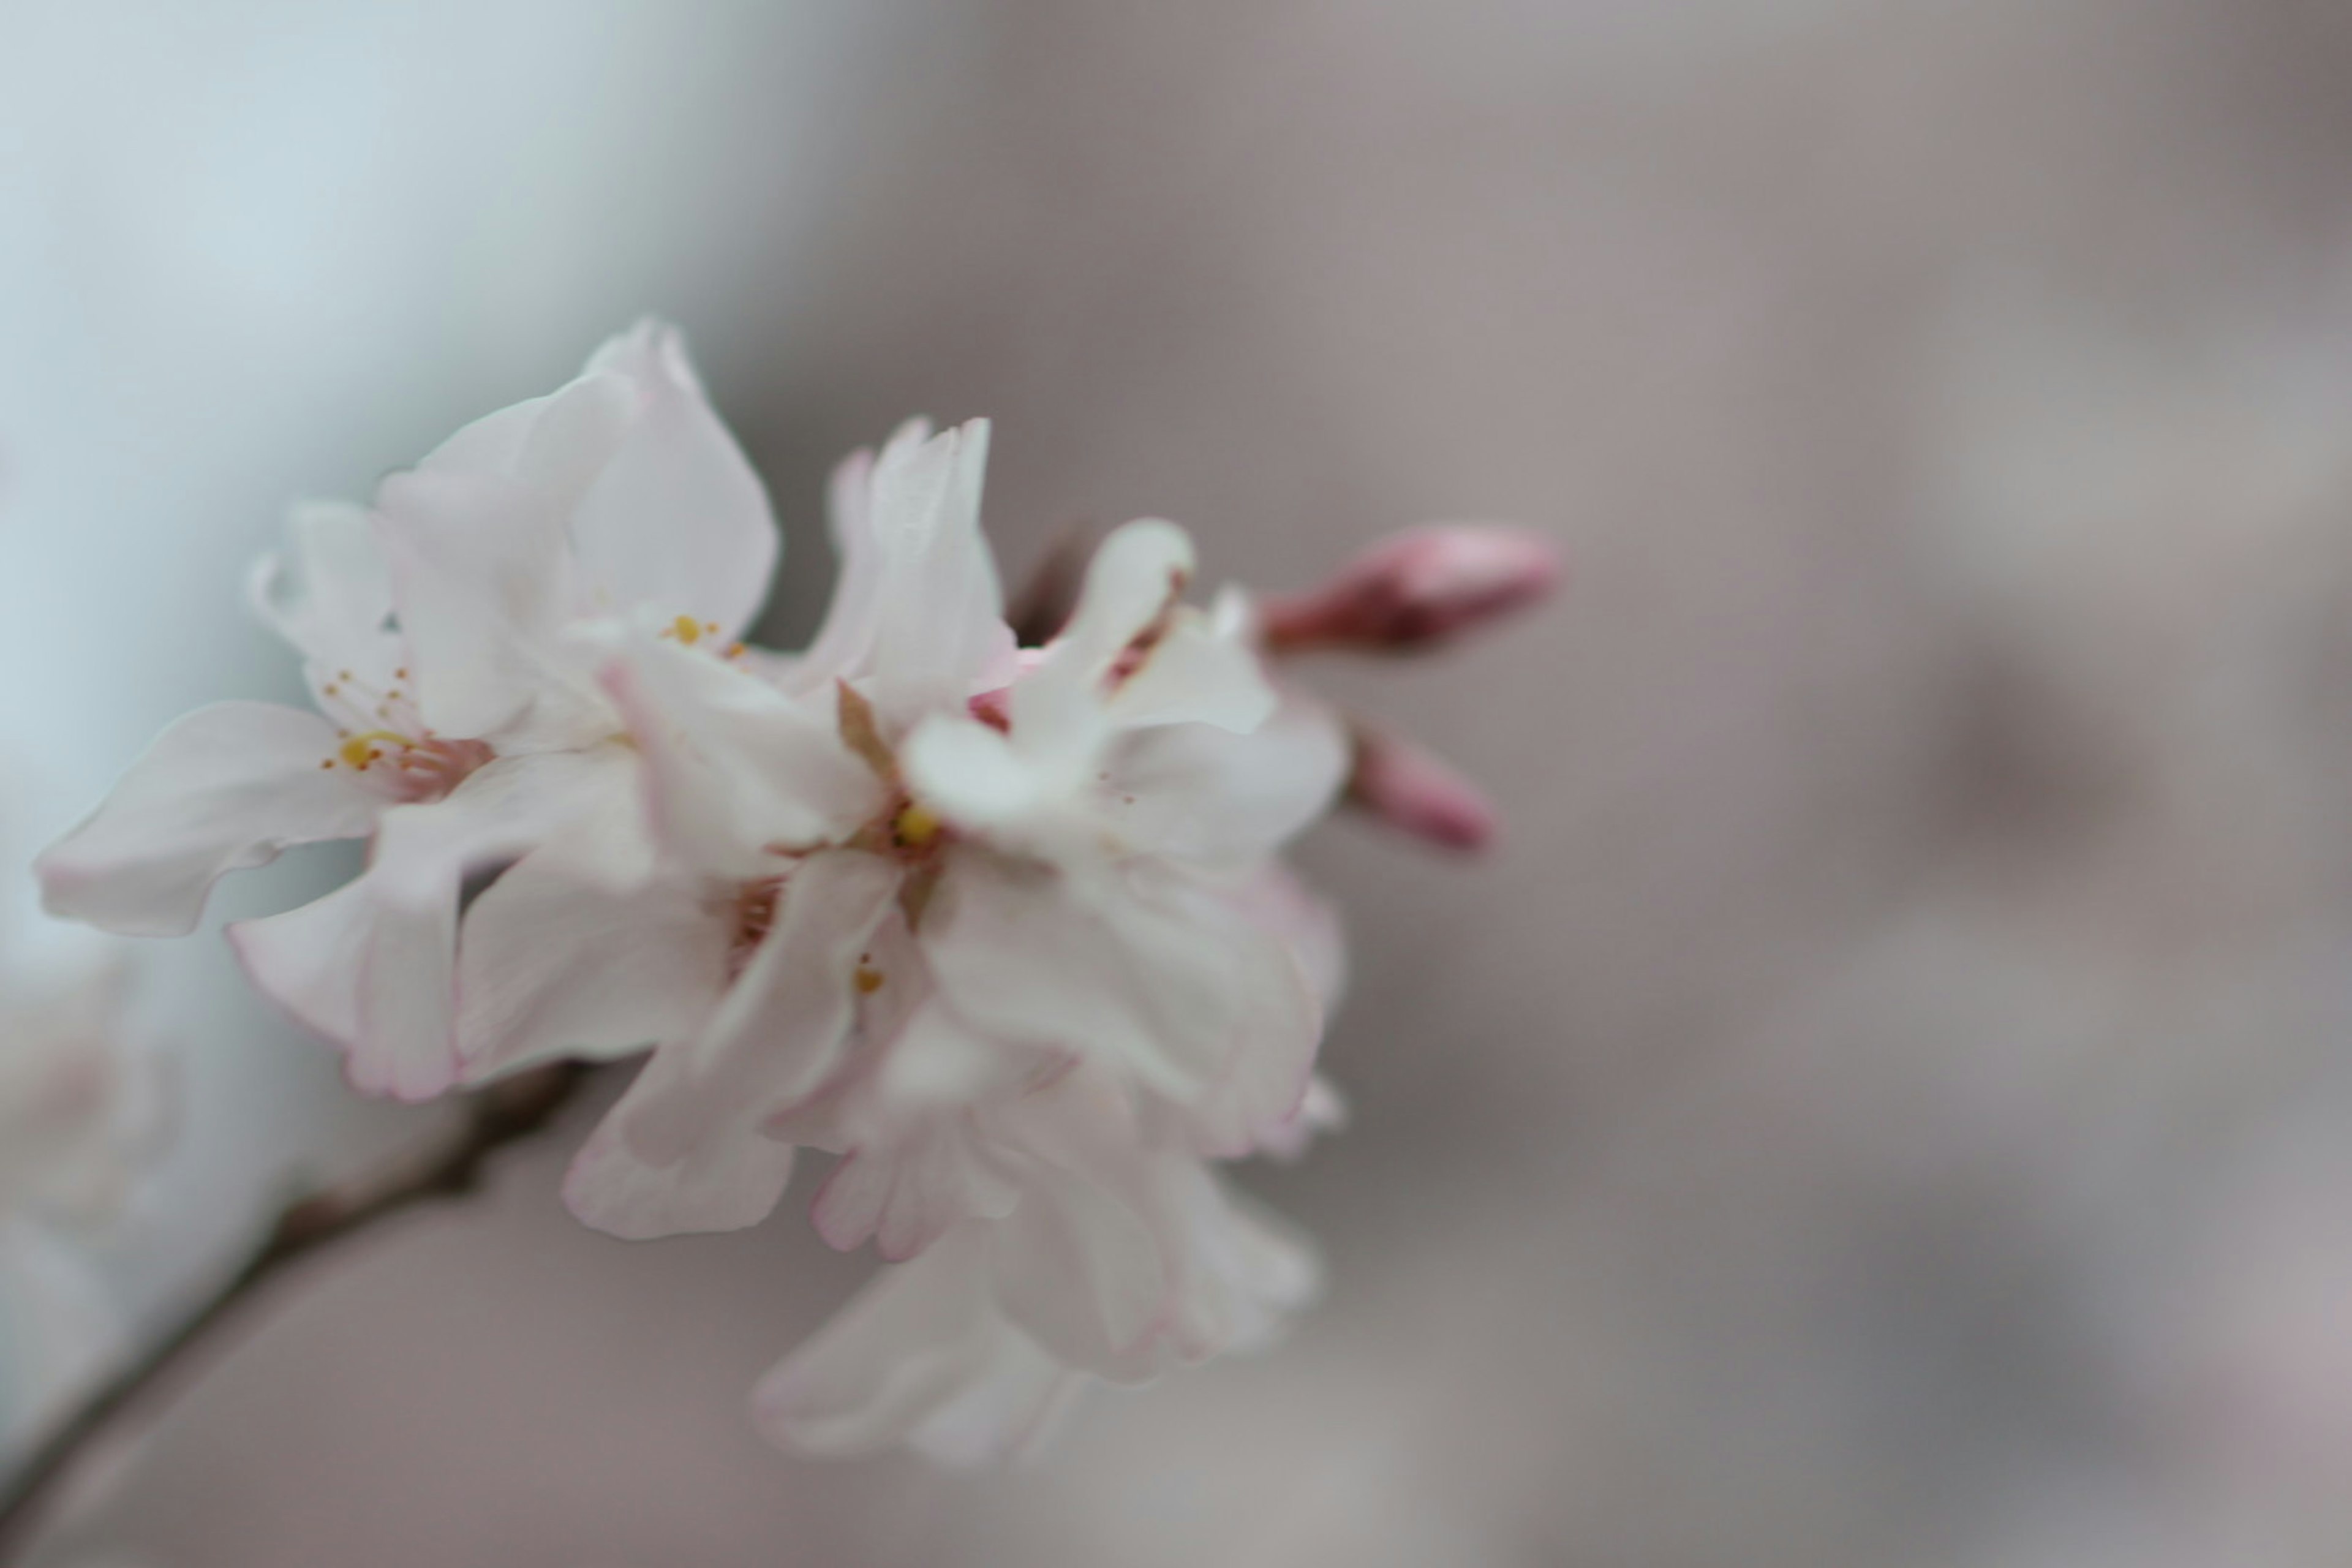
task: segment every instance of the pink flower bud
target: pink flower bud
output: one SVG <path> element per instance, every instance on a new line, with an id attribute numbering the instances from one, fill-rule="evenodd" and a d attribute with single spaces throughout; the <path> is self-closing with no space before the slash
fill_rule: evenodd
<path id="1" fill-rule="evenodd" d="M 1269 597 L 1261 608 L 1266 647 L 1280 653 L 1320 647 L 1398 650 L 1424 647 L 1545 599 L 1563 576 L 1559 552 L 1550 540 L 1529 531 L 1492 524 L 1433 524 L 1393 536 L 1365 553 L 1320 587 L 1299 595 Z"/>
<path id="2" fill-rule="evenodd" d="M 1354 731 L 1353 768 L 1346 788 L 1346 801 L 1408 835 L 1444 847 L 1466 851 L 1483 848 L 1497 828 L 1496 814 L 1477 787 L 1433 753 L 1396 737 L 1360 726 Z"/>

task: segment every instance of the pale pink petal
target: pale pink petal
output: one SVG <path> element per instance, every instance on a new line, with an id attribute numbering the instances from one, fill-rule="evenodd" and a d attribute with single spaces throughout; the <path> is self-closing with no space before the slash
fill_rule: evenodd
<path id="1" fill-rule="evenodd" d="M 908 1445 L 933 1461 L 955 1468 L 972 1468 L 1024 1458 L 1045 1448 L 1088 1380 L 1016 1331 L 1006 1331 L 982 1373 L 955 1397 L 939 1405 L 906 1436 Z"/>
<path id="2" fill-rule="evenodd" d="M 1320 1268 L 1313 1248 L 1291 1227 L 1229 1191 L 1209 1168 L 1196 1163 L 1170 1163 L 1163 1175 L 1181 1237 L 1182 1282 L 1160 1325 L 1172 1352 L 1181 1361 L 1195 1362 L 1221 1353 L 1261 1349 L 1279 1333 L 1293 1315 L 1312 1302 L 1320 1287 Z"/>
<path id="3" fill-rule="evenodd" d="M 1190 577 L 1193 559 L 1190 538 L 1173 524 L 1154 519 L 1127 523 L 1105 539 L 1091 559 L 1076 607 L 1066 628 L 1013 687 L 1008 703 L 1011 726 L 1024 756 L 1053 777 L 1066 780 L 1083 773 L 1110 730 L 1105 701 L 1113 667 L 1125 650 L 1166 611 Z"/>
<path id="4" fill-rule="evenodd" d="M 868 523 L 878 562 L 877 610 L 871 654 L 862 671 L 853 672 L 888 726 L 901 726 L 924 710 L 961 707 L 970 696 L 1004 683 L 1013 668 L 1013 638 L 1003 620 L 1003 596 L 990 550 L 979 526 L 980 495 L 990 432 L 986 420 L 977 420 L 925 440 L 919 426 L 895 436 L 876 464 L 870 485 Z"/>
<path id="5" fill-rule="evenodd" d="M 339 741 L 332 727 L 315 714 L 271 704 L 232 701 L 197 710 L 167 727 L 92 814 L 35 862 L 47 911 L 130 935 L 183 935 L 195 927 L 211 883 L 228 871 L 267 864 L 290 845 L 363 836 L 373 827 L 383 803 L 348 770 L 329 766 Z"/>
<path id="6" fill-rule="evenodd" d="M 582 608 L 583 592 L 566 541 L 569 498 L 507 476 L 444 472 L 429 468 L 387 479 L 378 493 L 379 532 L 390 566 L 419 710 L 425 724 L 440 736 L 501 739 L 501 743 L 561 744 L 595 737 L 604 707 L 577 659 L 568 655 L 560 633 Z"/>
<path id="7" fill-rule="evenodd" d="M 1281 1059 L 1310 1058 L 1320 1015 L 1297 957 L 1234 916 L 1216 889 L 1146 861 L 1105 868 L 1088 879 L 971 853 L 961 857 L 943 876 L 924 919 L 923 940 L 941 988 L 962 1016 L 985 1033 L 1063 1048 L 1132 1073 L 1180 1102 L 1194 1101 L 1225 1075 L 1238 1052 L 1270 1049 Z M 1297 1091 L 1303 1091 L 1305 1063 L 1300 1061 Z"/>
<path id="8" fill-rule="evenodd" d="M 467 875 L 513 858 L 594 810 L 600 792 L 628 787 L 627 760 L 617 751 L 609 754 L 551 753 L 499 760 L 475 773 L 443 802 L 395 807 L 383 815 L 369 870 L 332 896 L 289 914 L 238 925 L 230 933 L 255 984 L 299 1019 L 345 1047 L 347 1076 L 361 1091 L 417 1100 L 443 1092 L 456 1081 L 460 1067 L 453 1020 L 457 903 Z"/>
<path id="9" fill-rule="evenodd" d="M 979 831 L 1017 825 L 1048 803 L 1045 780 L 1026 763 L 1012 741 L 994 728 L 962 715 L 936 714 L 922 720 L 901 745 L 898 761 L 909 790 L 929 808 L 961 827 Z"/>
<path id="10" fill-rule="evenodd" d="M 1215 635 L 1195 611 L 1183 612 L 1115 689 L 1105 709 L 1110 722 L 1122 729 L 1183 723 L 1200 723 L 1239 733 L 1256 730 L 1276 709 L 1277 699 L 1265 675 L 1256 653 L 1242 641 Z"/>
<path id="11" fill-rule="evenodd" d="M 760 679 L 701 650 L 632 630 L 614 638 L 601 678 L 642 758 L 648 811 L 656 837 L 687 863 L 716 876 L 752 877 L 780 869 L 776 858 L 845 836 L 882 806 L 882 787 L 873 772 L 841 742 L 835 694 L 829 690 L 795 701 Z"/>
<path id="12" fill-rule="evenodd" d="M 893 1261 L 911 1258 L 964 1218 L 1003 1218 L 1018 1199 L 1018 1156 L 996 1146 L 979 1108 L 989 1096 L 1017 1092 L 1035 1069 L 1035 1057 L 978 1038 L 935 999 L 917 1013 L 885 1047 L 880 1064 L 840 1100 L 818 1111 L 845 1156 L 817 1194 L 811 1215 L 828 1244 L 846 1251 L 873 1239 L 881 1257 Z M 778 1130 L 797 1127 L 797 1116 Z"/>
<path id="13" fill-rule="evenodd" d="M 619 377 L 635 402 L 631 419 L 572 515 L 572 533 L 595 605 L 644 605 L 719 626 L 721 637 L 739 637 L 757 616 L 777 563 L 781 545 L 765 491 L 734 439 L 711 408 L 673 327 L 647 321 L 605 344 L 590 362 L 589 374 Z"/>
<path id="14" fill-rule="evenodd" d="M 341 502 L 310 502 L 296 507 L 288 520 L 285 550 L 260 558 L 248 582 L 248 598 L 257 615 L 304 656 L 306 671 L 315 692 L 355 679 L 379 697 L 399 684 L 405 643 L 389 623 L 393 607 L 390 572 L 365 508 Z"/>
<path id="15" fill-rule="evenodd" d="M 740 1229 L 758 1223 L 772 1210 L 790 1178 L 795 1152 L 793 1145 L 763 1137 L 751 1126 L 722 1128 L 660 1164 L 651 1163 L 631 1145 L 628 1130 L 634 1120 L 676 1098 L 695 1096 L 698 1088 L 687 1079 L 684 1054 L 674 1047 L 657 1050 L 575 1157 L 563 1182 L 563 1201 L 578 1219 L 597 1229 L 626 1240 L 642 1240 L 685 1233 Z"/>
<path id="16" fill-rule="evenodd" d="M 812 1093 L 841 1060 L 856 1010 L 855 968 L 897 893 L 900 873 L 890 862 L 856 851 L 833 851 L 811 857 L 793 872 L 780 896 L 771 929 L 700 1034 L 689 1042 L 659 1050 L 576 1163 L 565 1192 L 575 1214 L 589 1225 L 631 1238 L 686 1231 L 738 1228 L 765 1216 L 780 1196 L 790 1168 L 790 1146 L 765 1136 L 766 1124 L 778 1111 Z"/>
<path id="17" fill-rule="evenodd" d="M 364 964 L 375 913 L 374 890 L 361 878 L 312 902 L 277 915 L 233 923 L 226 932 L 252 984 L 306 1028 L 347 1048 L 361 1031 L 360 974 Z"/>
<path id="18" fill-rule="evenodd" d="M 993 1223 L 993 1290 L 1008 1320 L 1059 1360 L 1118 1383 L 1143 1382 L 1157 1371 L 1149 1337 L 1161 1315 L 1173 1282 L 1164 1233 L 1151 1222 L 1155 1217 L 1097 1170 L 1036 1169 L 1024 1179 L 1021 1202 L 1007 1218 Z M 1123 1159 L 1138 1160 L 1137 1151 L 1121 1151 Z"/>
<path id="19" fill-rule="evenodd" d="M 876 637 L 880 614 L 883 561 L 871 524 L 871 486 L 875 458 L 871 450 L 859 449 L 836 467 L 828 489 L 829 531 L 836 563 L 836 576 L 823 625 L 805 651 L 784 661 L 781 682 L 789 689 L 804 692 L 828 688 L 837 678 L 862 673 Z"/>
<path id="20" fill-rule="evenodd" d="M 1035 1347 L 1026 1348 L 991 1300 L 990 1227 L 976 1224 L 951 1234 L 915 1260 L 888 1268 L 760 1382 L 753 1394 L 754 1422 L 772 1441 L 799 1452 L 844 1458 L 877 1452 L 906 1440 L 929 1420 L 994 1382 L 1008 1365 L 1035 1366 Z"/>
<path id="21" fill-rule="evenodd" d="M 1344 728 L 1321 705 L 1293 697 L 1251 733 L 1238 734 L 1204 724 L 1169 725 L 1135 732 L 1120 740 L 1109 755 L 1103 794 L 1107 814 L 1123 841 L 1137 847 L 1213 864 L 1241 865 L 1270 855 L 1328 810 L 1349 772 L 1351 752 Z"/>
<path id="22" fill-rule="evenodd" d="M 508 869 L 467 908 L 461 929 L 457 977 L 457 1044 L 468 1082 L 560 1056 L 607 1057 L 691 1033 L 708 1016 L 726 987 L 733 921 L 714 904 L 699 878 L 657 876 L 627 891 L 614 891 L 558 843 L 534 851 Z"/>

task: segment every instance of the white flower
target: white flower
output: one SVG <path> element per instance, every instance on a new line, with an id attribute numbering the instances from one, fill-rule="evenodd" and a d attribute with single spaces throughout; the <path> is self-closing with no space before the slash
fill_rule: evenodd
<path id="1" fill-rule="evenodd" d="M 643 874 L 629 795 L 635 776 L 617 716 L 593 679 L 598 654 L 573 636 L 583 622 L 622 612 L 654 618 L 700 658 L 740 633 L 762 601 L 779 546 L 761 487 L 703 397 L 674 332 L 647 324 L 604 346 L 575 382 L 467 426 L 417 467 L 383 482 L 373 510 L 321 505 L 296 512 L 286 555 L 265 560 L 254 581 L 257 609 L 300 653 L 319 712 L 240 700 L 197 710 L 166 730 L 93 815 L 39 860 L 47 908 L 120 932 L 176 935 L 194 927 L 212 881 L 305 841 L 372 837 L 368 872 L 324 900 L 230 932 L 256 983 L 305 1023 L 345 1046 L 354 1085 L 414 1100 L 440 1092 L 458 1075 L 449 1006 L 458 904 L 467 874 L 515 858 L 558 830 L 594 822 L 611 839 L 599 864 L 618 879 Z"/>

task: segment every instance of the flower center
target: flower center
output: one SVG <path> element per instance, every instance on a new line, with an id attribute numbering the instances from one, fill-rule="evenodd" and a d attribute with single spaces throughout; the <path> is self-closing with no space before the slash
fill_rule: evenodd
<path id="1" fill-rule="evenodd" d="M 320 763 L 322 771 L 346 766 L 406 805 L 443 799 L 475 770 L 494 758 L 490 746 L 478 740 L 446 740 L 428 733 L 415 738 L 387 728 L 344 734 L 334 753 Z"/>
<path id="2" fill-rule="evenodd" d="M 681 613 L 667 626 L 664 627 L 656 635 L 675 640 L 684 647 L 694 647 L 707 640 L 717 640 L 722 630 L 717 622 L 700 621 Z M 744 653 L 744 644 L 735 640 L 718 651 L 723 658 L 732 659 Z"/>

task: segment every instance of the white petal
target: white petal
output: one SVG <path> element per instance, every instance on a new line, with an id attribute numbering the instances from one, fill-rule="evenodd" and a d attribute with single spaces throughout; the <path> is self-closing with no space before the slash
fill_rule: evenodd
<path id="1" fill-rule="evenodd" d="M 805 651 L 787 661 L 786 688 L 799 693 L 823 689 L 841 677 L 864 673 L 879 625 L 883 561 L 871 525 L 871 485 L 875 459 L 872 451 L 860 448 L 836 467 L 827 489 L 829 531 L 836 563 L 836 576 L 823 626 Z"/>
<path id="2" fill-rule="evenodd" d="M 1148 1337 L 1160 1313 L 1171 1284 L 1166 1247 L 1150 1218 L 1097 1171 L 1034 1171 L 1024 1182 L 1022 1201 L 996 1227 L 992 1273 L 994 1292 L 1008 1319 L 1058 1359 L 1113 1381 L 1129 1383 L 1145 1380 L 1156 1371 Z"/>
<path id="3" fill-rule="evenodd" d="M 314 689 L 337 680 L 340 672 L 350 671 L 379 694 L 398 682 L 394 672 L 406 658 L 403 640 L 387 624 L 393 607 L 390 573 L 365 508 L 341 502 L 310 502 L 296 507 L 288 520 L 286 549 L 261 557 L 248 583 L 248 596 L 257 613 L 303 655 Z"/>
<path id="4" fill-rule="evenodd" d="M 164 730 L 91 816 L 39 858 L 37 867 L 47 911 L 129 935 L 180 935 L 195 927 L 211 883 L 225 872 L 264 865 L 290 845 L 362 836 L 373 826 L 383 802 L 345 769 L 325 767 L 338 742 L 333 728 L 316 715 L 272 704 L 233 701 L 198 710 Z"/>
<path id="5" fill-rule="evenodd" d="M 782 1447 L 811 1454 L 853 1456 L 880 1451 L 906 1439 L 927 1421 L 992 1382 L 1005 1366 L 1034 1359 L 991 1302 L 988 1226 L 974 1225 L 950 1235 L 914 1261 L 887 1268 L 813 1336 L 762 1377 L 753 1394 L 754 1418 L 761 1432 Z"/>
<path id="6" fill-rule="evenodd" d="M 1128 523 L 1108 536 L 1096 551 L 1069 626 L 1012 688 L 1008 702 L 1012 733 L 1024 756 L 1058 790 L 1076 788 L 1084 778 L 1114 728 L 1106 702 L 1113 665 L 1122 652 L 1168 608 L 1190 574 L 1192 558 L 1190 538 L 1171 522 L 1149 520 Z"/>
<path id="7" fill-rule="evenodd" d="M 632 754 L 623 746 L 610 745 L 585 752 L 555 752 L 499 758 L 475 771 L 441 802 L 394 806 L 381 816 L 368 875 L 386 898 L 420 905 L 454 902 L 465 878 L 475 871 L 517 858 L 567 826 L 596 813 L 614 797 L 630 798 L 635 784 Z"/>
<path id="8" fill-rule="evenodd" d="M 902 744 L 898 760 L 908 787 L 919 800 L 958 826 L 977 831 L 1018 823 L 1045 803 L 1040 777 L 1001 732 L 968 717 L 940 714 L 923 720 Z"/>
<path id="9" fill-rule="evenodd" d="M 1272 1047 L 1284 1059 L 1311 1053 L 1320 1017 L 1297 958 L 1272 942 L 1213 891 L 1146 861 L 1104 870 L 1089 881 L 968 852 L 950 865 L 926 912 L 923 941 L 944 994 L 982 1032 L 1064 1048 L 1131 1074 L 1181 1102 L 1196 1100 L 1226 1073 L 1238 1052 Z"/>
<path id="10" fill-rule="evenodd" d="M 253 984 L 299 1022 L 343 1047 L 347 1079 L 359 1092 L 419 1101 L 446 1090 L 457 1079 L 457 1068 L 449 1018 L 456 912 L 454 896 L 446 905 L 419 907 L 384 900 L 381 884 L 365 875 L 328 896 L 289 912 L 230 926 L 228 936 Z"/>
<path id="11" fill-rule="evenodd" d="M 657 1049 L 575 1157 L 563 1182 L 563 1201 L 580 1221 L 625 1240 L 643 1240 L 684 1233 L 733 1230 L 755 1225 L 772 1211 L 790 1179 L 794 1155 L 793 1145 L 761 1137 L 754 1128 L 726 1129 L 699 1142 L 678 1158 L 656 1165 L 631 1146 L 628 1125 L 648 1108 L 696 1091 L 685 1076 L 685 1053 L 674 1047 Z"/>
<path id="12" fill-rule="evenodd" d="M 907 1436 L 908 1445 L 936 1462 L 963 1468 L 1020 1458 L 1045 1447 L 1087 1380 L 1021 1334 L 1010 1331 L 1003 1336 L 982 1374 L 972 1379 L 960 1394 L 940 1405 Z"/>
<path id="13" fill-rule="evenodd" d="M 1166 1174 L 1182 1236 L 1184 1283 L 1162 1324 L 1177 1357 L 1197 1362 L 1216 1354 L 1261 1348 L 1277 1335 L 1291 1316 L 1312 1302 L 1320 1286 L 1320 1267 L 1313 1247 L 1286 1226 L 1233 1194 L 1204 1165 L 1171 1163 Z"/>
<path id="14" fill-rule="evenodd" d="M 347 1076 L 361 1091 L 418 1100 L 446 1090 L 460 1071 L 453 1015 L 457 904 L 467 875 L 518 856 L 594 810 L 600 792 L 628 787 L 626 754 L 615 749 L 604 753 L 552 753 L 498 760 L 475 773 L 443 802 L 394 807 L 382 816 L 369 870 L 340 891 L 294 912 L 235 927 L 230 935 L 257 985 L 305 1024 L 345 1047 Z"/>
<path id="15" fill-rule="evenodd" d="M 1149 519 L 1128 522 L 1105 538 L 1092 558 L 1076 606 L 1061 640 L 1085 659 L 1102 664 L 1115 658 L 1158 617 L 1189 580 L 1195 563 L 1192 544 L 1182 529 L 1163 520 Z"/>
<path id="16" fill-rule="evenodd" d="M 573 515 L 572 536 L 593 593 L 614 606 L 643 605 L 718 624 L 728 637 L 741 634 L 758 614 L 777 563 L 781 544 L 764 489 L 736 442 L 709 405 L 674 328 L 648 322 L 604 345 L 591 362 L 589 374 L 618 376 L 633 395 L 634 416 Z"/>
<path id="17" fill-rule="evenodd" d="M 978 520 L 989 433 L 987 421 L 976 420 L 926 441 L 917 426 L 895 436 L 877 462 L 870 485 L 868 521 L 879 563 L 877 617 L 867 693 L 888 725 L 902 726 L 925 710 L 959 707 L 971 695 L 1009 679 L 1014 652 L 1013 636 L 1003 621 L 1003 593 Z"/>
<path id="18" fill-rule="evenodd" d="M 386 479 L 377 497 L 379 535 L 390 565 L 419 710 L 426 726 L 443 736 L 560 744 L 588 737 L 604 704 L 562 638 L 562 628 L 581 612 L 583 593 L 565 535 L 570 498 L 505 476 L 444 472 L 429 468 Z"/>
<path id="19" fill-rule="evenodd" d="M 1122 739 L 1110 753 L 1103 793 L 1108 816 L 1122 841 L 1136 847 L 1216 865 L 1242 865 L 1268 856 L 1328 810 L 1348 773 L 1350 751 L 1343 730 L 1321 705 L 1294 699 L 1250 733 L 1238 734 L 1205 724 L 1170 724 L 1135 732 Z"/>
<path id="20" fill-rule="evenodd" d="M 848 1251 L 872 1238 L 887 1261 L 912 1258 L 965 1218 L 1003 1218 L 1018 1199 L 1017 1166 L 996 1149 L 970 1108 L 990 1092 L 1018 1088 L 1017 1074 L 1028 1067 L 1025 1058 L 977 1039 L 936 1002 L 920 1009 L 889 1045 L 865 1093 L 834 1111 L 845 1155 L 812 1204 L 812 1218 L 829 1245 Z"/>
<path id="21" fill-rule="evenodd" d="M 765 1136 L 765 1123 L 779 1111 L 813 1092 L 840 1061 L 855 1016 L 854 966 L 891 907 L 900 875 L 889 862 L 852 850 L 814 855 L 792 873 L 766 936 L 701 1033 L 689 1043 L 658 1051 L 575 1166 L 565 1191 L 575 1214 L 588 1224 L 629 1237 L 741 1227 L 765 1216 L 780 1196 L 790 1169 L 790 1147 Z"/>
<path id="22" fill-rule="evenodd" d="M 305 1027 L 347 1048 L 361 1032 L 359 974 L 364 963 L 375 911 L 374 891 L 362 877 L 309 904 L 277 915 L 234 923 L 226 932 L 252 984 Z"/>
<path id="23" fill-rule="evenodd" d="M 1275 711 L 1277 700 L 1255 651 L 1242 642 L 1213 634 L 1200 613 L 1188 608 L 1180 612 L 1167 633 L 1145 653 L 1139 666 L 1117 687 L 1106 707 L 1111 722 L 1123 729 L 1181 723 L 1200 723 L 1243 734 L 1256 729 Z"/>
<path id="24" fill-rule="evenodd" d="M 469 1082 L 560 1055 L 608 1057 L 688 1034 L 705 1019 L 725 989 L 732 924 L 710 908 L 699 879 L 660 876 L 623 893 L 579 868 L 565 845 L 553 844 L 527 855 L 471 903 L 461 926 L 457 978 L 457 1047 Z"/>
<path id="25" fill-rule="evenodd" d="M 688 864 L 718 876 L 750 876 L 774 868 L 774 857 L 845 836 L 882 806 L 880 783 L 840 740 L 834 691 L 796 702 L 758 678 L 702 651 L 630 629 L 617 637 L 602 678 L 643 760 L 648 809 L 656 837 Z"/>

